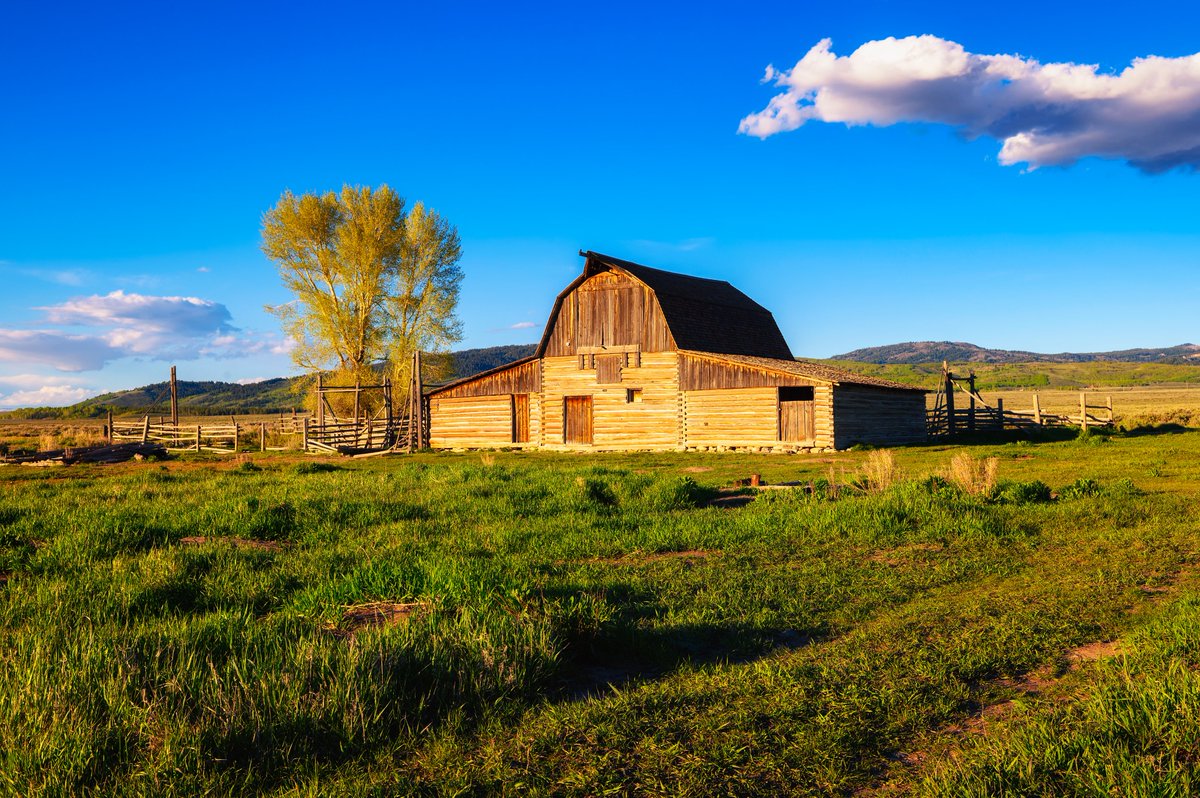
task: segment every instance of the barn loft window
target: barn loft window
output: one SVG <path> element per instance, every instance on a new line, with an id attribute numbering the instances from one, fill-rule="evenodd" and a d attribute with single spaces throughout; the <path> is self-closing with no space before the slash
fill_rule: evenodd
<path id="1" fill-rule="evenodd" d="M 621 370 L 625 359 L 623 354 L 613 354 L 611 355 L 599 355 L 595 357 L 598 384 L 613 384 L 621 382 Z"/>
<path id="2" fill-rule="evenodd" d="M 643 392 L 641 388 L 626 389 L 626 399 L 627 403 L 641 403 L 643 400 Z"/>

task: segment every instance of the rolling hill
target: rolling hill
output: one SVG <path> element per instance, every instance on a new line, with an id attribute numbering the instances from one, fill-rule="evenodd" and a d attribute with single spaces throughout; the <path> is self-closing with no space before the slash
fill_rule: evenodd
<path id="1" fill-rule="evenodd" d="M 988 349 L 967 342 L 931 341 L 920 341 L 864 348 L 834 356 L 832 360 L 882 364 L 939 364 L 943 361 L 954 363 L 1078 363 L 1105 361 L 1191 365 L 1200 364 L 1200 345 L 1190 344 L 1161 348 L 1142 348 L 1104 352 L 1048 354 L 1017 350 Z"/>

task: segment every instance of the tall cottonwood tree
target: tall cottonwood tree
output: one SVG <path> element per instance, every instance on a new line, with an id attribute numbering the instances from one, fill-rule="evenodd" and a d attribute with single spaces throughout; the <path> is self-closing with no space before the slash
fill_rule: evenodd
<path id="1" fill-rule="evenodd" d="M 461 280 L 459 235 L 453 225 L 419 202 L 407 209 L 405 200 L 385 184 L 377 188 L 344 186 L 340 192 L 295 195 L 289 191 L 263 216 L 262 251 L 276 263 L 283 283 L 295 297 L 291 302 L 266 308 L 279 318 L 286 334 L 295 341 L 293 360 L 308 371 L 332 370 L 345 380 L 369 378 L 373 364 L 387 360 L 399 385 L 404 385 L 412 351 L 443 351 L 461 338 L 461 325 L 455 315 Z"/>

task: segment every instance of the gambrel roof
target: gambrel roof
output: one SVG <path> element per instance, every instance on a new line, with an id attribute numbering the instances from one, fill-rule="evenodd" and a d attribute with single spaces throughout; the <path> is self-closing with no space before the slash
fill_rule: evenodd
<path id="1" fill-rule="evenodd" d="M 676 349 L 792 360 L 792 354 L 770 311 L 763 307 L 726 281 L 695 277 L 661 270 L 594 252 L 580 252 L 586 259 L 583 273 L 558 296 L 536 354 L 544 356 L 552 328 L 565 298 L 588 278 L 603 271 L 614 270 L 626 273 L 649 288 L 660 305 Z"/>

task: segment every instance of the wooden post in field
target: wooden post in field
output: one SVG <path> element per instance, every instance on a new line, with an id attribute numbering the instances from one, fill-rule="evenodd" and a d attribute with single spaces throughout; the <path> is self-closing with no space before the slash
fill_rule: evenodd
<path id="1" fill-rule="evenodd" d="M 107 440 L 110 445 L 114 442 L 113 413 L 110 407 L 107 411 Z"/>
<path id="2" fill-rule="evenodd" d="M 141 436 L 141 443 L 143 444 L 147 443 L 149 430 L 149 415 L 146 415 L 144 418 L 143 428 Z"/>
<path id="3" fill-rule="evenodd" d="M 1043 420 L 1041 411 L 1039 395 L 1035 392 L 1033 395 L 1033 411 L 1035 424 L 1042 427 Z"/>
<path id="4" fill-rule="evenodd" d="M 1080 396 L 1081 428 L 1086 431 L 1088 428 L 1088 410 L 1086 402 L 1086 394 L 1081 391 Z"/>
<path id="5" fill-rule="evenodd" d="M 1004 407 L 1003 398 L 997 398 L 996 415 L 999 430 L 1003 431 L 1005 426 L 1004 419 Z"/>
<path id="6" fill-rule="evenodd" d="M 410 448 L 421 449 L 426 445 L 424 437 L 424 422 L 423 389 L 421 370 L 421 354 L 419 350 L 413 354 L 412 376 L 410 392 Z"/>
<path id="7" fill-rule="evenodd" d="M 234 453 L 238 453 L 239 449 L 239 426 L 235 420 L 233 427 L 234 431 L 233 445 L 233 449 Z"/>
<path id="8" fill-rule="evenodd" d="M 260 442 L 260 452 L 265 452 L 266 449 L 265 444 L 266 426 L 265 422 L 260 422 L 260 436 L 259 434 Z"/>
<path id="9" fill-rule="evenodd" d="M 307 451 L 308 447 L 309 421 L 311 420 L 306 415 L 303 419 L 302 428 L 302 444 L 301 451 Z"/>
<path id="10" fill-rule="evenodd" d="M 322 374 L 318 372 L 316 380 L 316 405 L 317 423 L 320 428 L 324 428 L 324 407 L 323 384 L 323 379 Z"/>
<path id="11" fill-rule="evenodd" d="M 976 411 L 975 388 L 975 373 L 971 371 L 968 377 L 969 394 L 968 415 L 968 430 L 972 433 L 976 431 Z"/>
<path id="12" fill-rule="evenodd" d="M 1111 425 L 1113 423 L 1114 419 L 1111 394 L 1106 397 L 1107 418 L 1107 422 Z"/>
<path id="13" fill-rule="evenodd" d="M 170 368 L 170 400 L 171 422 L 173 426 L 178 426 L 178 396 L 177 385 L 176 366 L 172 365 Z"/>
<path id="14" fill-rule="evenodd" d="M 943 361 L 943 388 L 945 396 L 947 417 L 947 429 L 950 436 L 954 435 L 956 431 L 956 424 L 954 402 L 954 383 L 946 361 Z"/>
<path id="15" fill-rule="evenodd" d="M 201 425 L 197 424 L 195 428 L 195 451 L 200 453 L 201 449 Z"/>
<path id="16" fill-rule="evenodd" d="M 360 441 L 360 400 L 361 388 L 360 379 L 356 376 L 354 390 L 353 425 L 355 446 L 358 446 Z"/>
<path id="17" fill-rule="evenodd" d="M 385 377 L 383 382 L 384 388 L 385 418 L 385 440 L 391 435 L 393 427 L 393 414 L 391 384 L 390 377 Z"/>

